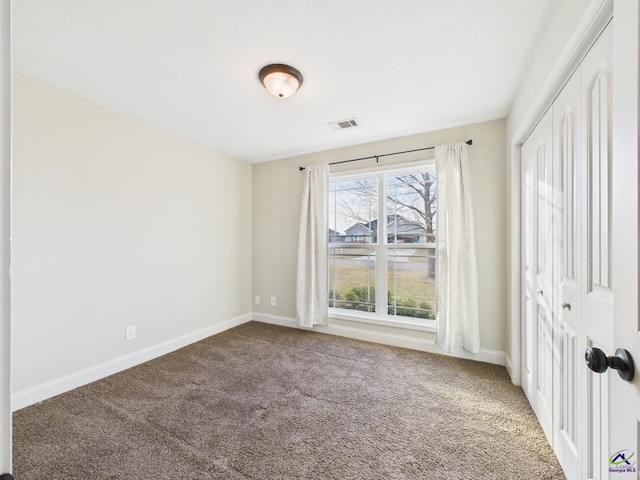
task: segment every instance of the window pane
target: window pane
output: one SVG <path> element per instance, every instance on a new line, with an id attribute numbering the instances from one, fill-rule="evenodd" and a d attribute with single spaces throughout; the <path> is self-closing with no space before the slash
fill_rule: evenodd
<path id="1" fill-rule="evenodd" d="M 435 243 L 436 186 L 435 179 L 435 172 L 428 171 L 414 174 L 391 176 L 387 178 L 387 243 Z"/>
<path id="2" fill-rule="evenodd" d="M 377 219 L 378 187 L 378 181 L 376 177 L 356 180 L 331 182 L 329 193 L 329 243 L 377 243 L 378 231 Z"/>
<path id="3" fill-rule="evenodd" d="M 435 248 L 388 248 L 388 314 L 392 315 L 428 319 L 435 319 L 436 301 L 435 272 Z"/>
<path id="4" fill-rule="evenodd" d="M 329 307 L 356 310 L 375 313 L 375 251 L 372 247 L 350 247 L 330 248 L 329 255 Z"/>

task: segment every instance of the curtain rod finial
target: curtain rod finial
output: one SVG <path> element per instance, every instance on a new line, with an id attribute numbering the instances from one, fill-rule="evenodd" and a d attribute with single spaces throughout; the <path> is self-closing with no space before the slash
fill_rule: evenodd
<path id="1" fill-rule="evenodd" d="M 305 170 L 305 167 L 299 167 L 299 171 L 301 172 Z"/>
<path id="2" fill-rule="evenodd" d="M 473 144 L 473 140 L 471 139 L 470 139 L 465 142 L 467 145 L 471 145 Z"/>

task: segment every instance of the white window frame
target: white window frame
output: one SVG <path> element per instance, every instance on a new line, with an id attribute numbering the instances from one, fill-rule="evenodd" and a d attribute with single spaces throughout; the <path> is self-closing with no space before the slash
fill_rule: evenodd
<path id="1" fill-rule="evenodd" d="M 374 249 L 376 258 L 375 270 L 376 300 L 376 313 L 336 308 L 329 307 L 329 318 L 383 326 L 428 332 L 436 332 L 436 319 L 415 319 L 407 317 L 388 315 L 387 311 L 388 307 L 387 303 L 388 281 L 387 273 L 388 257 L 387 252 L 389 248 L 417 248 L 412 244 L 388 244 L 387 229 L 387 221 L 380 221 L 380 218 L 386 219 L 387 177 L 401 174 L 427 170 L 435 170 L 435 159 L 428 159 L 414 162 L 335 172 L 330 172 L 330 181 L 347 181 L 378 176 L 378 213 L 383 212 L 383 216 L 378 215 L 378 229 L 377 236 L 378 242 L 366 245 Z M 328 248 L 345 248 L 345 243 L 330 243 Z M 436 243 L 426 243 L 423 248 L 435 248 Z M 434 310 L 437 305 L 433 305 Z"/>

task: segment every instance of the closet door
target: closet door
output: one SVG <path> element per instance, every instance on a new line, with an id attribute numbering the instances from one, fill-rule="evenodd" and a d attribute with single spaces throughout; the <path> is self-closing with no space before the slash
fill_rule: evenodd
<path id="1" fill-rule="evenodd" d="M 523 195 L 523 263 L 522 267 L 523 277 L 523 350 L 524 354 L 523 371 L 523 387 L 549 441 L 553 446 L 553 414 L 554 322 L 552 313 L 553 297 L 553 223 L 554 195 L 552 171 L 552 112 L 550 108 L 522 147 Z"/>
<path id="2" fill-rule="evenodd" d="M 583 167 L 579 161 L 583 157 L 580 100 L 580 69 L 569 81 L 553 104 L 553 121 L 554 175 L 558 205 L 555 228 L 558 233 L 558 251 L 556 269 L 553 310 L 557 319 L 557 365 L 554 388 L 555 451 L 568 479 L 582 479 L 583 425 L 582 420 L 584 413 L 584 378 L 581 305 L 580 297 L 583 286 L 581 261 L 582 249 L 580 222 L 581 214 L 579 196 L 582 189 L 580 180 Z"/>
<path id="3" fill-rule="evenodd" d="M 612 212 L 624 217 L 625 205 L 612 206 L 612 99 L 612 72 L 613 32 L 611 24 L 603 32 L 521 149 L 522 169 L 522 284 L 523 388 L 569 480 L 609 478 L 610 458 L 621 452 L 630 458 L 635 454 L 630 446 L 618 446 L 611 434 L 611 381 L 621 381 L 613 374 L 599 375 L 591 372 L 584 365 L 585 348 L 599 348 L 609 355 L 614 354 L 614 280 L 612 276 Z"/>
<path id="4" fill-rule="evenodd" d="M 612 206 L 611 198 L 612 140 L 612 76 L 613 32 L 611 24 L 603 33 L 582 62 L 581 73 L 584 125 L 586 129 L 584 164 L 581 193 L 584 210 L 582 225 L 582 236 L 584 244 L 583 267 L 584 285 L 582 293 L 582 311 L 585 330 L 585 342 L 582 348 L 595 347 L 602 349 L 608 356 L 615 352 L 613 338 L 614 288 L 615 282 L 612 276 L 611 220 Z M 611 381 L 620 381 L 616 374 L 599 375 L 585 369 L 587 393 L 587 467 L 586 478 L 609 478 L 608 468 L 610 434 L 609 418 Z"/>

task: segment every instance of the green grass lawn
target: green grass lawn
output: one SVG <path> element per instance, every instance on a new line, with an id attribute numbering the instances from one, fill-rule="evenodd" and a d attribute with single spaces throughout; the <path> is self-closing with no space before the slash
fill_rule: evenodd
<path id="1" fill-rule="evenodd" d="M 435 279 L 427 277 L 426 270 L 397 270 L 394 277 L 393 271 L 389 273 L 388 283 L 390 291 L 398 301 L 405 301 L 412 299 L 418 304 L 427 302 L 434 310 L 436 306 L 436 292 Z M 365 287 L 370 286 L 375 287 L 375 269 L 362 266 L 339 265 L 334 267 L 330 266 L 329 276 L 330 280 L 330 289 L 335 289 L 341 296 L 345 296 L 353 287 Z M 335 277 L 338 283 L 334 284 Z"/>

